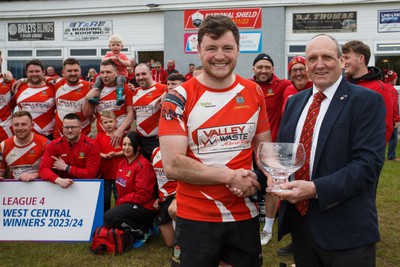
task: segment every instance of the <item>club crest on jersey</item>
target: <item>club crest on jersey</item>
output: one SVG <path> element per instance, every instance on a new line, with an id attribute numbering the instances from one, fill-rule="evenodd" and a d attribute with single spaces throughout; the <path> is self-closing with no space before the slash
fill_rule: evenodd
<path id="1" fill-rule="evenodd" d="M 42 92 L 42 95 L 47 95 L 47 90 L 42 90 L 41 94 Z"/>
<path id="2" fill-rule="evenodd" d="M 85 156 L 84 152 L 80 152 L 79 155 L 80 156 L 77 158 L 83 159 L 81 158 L 85 158 Z"/>
<path id="3" fill-rule="evenodd" d="M 236 102 L 239 104 L 244 104 L 245 101 L 243 96 L 239 93 L 238 93 L 236 97 Z"/>
<path id="4" fill-rule="evenodd" d="M 33 150 L 35 149 L 32 149 L 29 151 L 30 155 L 33 155 L 35 151 Z"/>
<path id="5" fill-rule="evenodd" d="M 267 90 L 267 95 L 271 96 L 274 95 L 274 92 L 272 88 L 271 88 Z"/>
<path id="6" fill-rule="evenodd" d="M 126 175 L 126 177 L 130 177 L 131 176 L 131 172 L 130 169 Z"/>

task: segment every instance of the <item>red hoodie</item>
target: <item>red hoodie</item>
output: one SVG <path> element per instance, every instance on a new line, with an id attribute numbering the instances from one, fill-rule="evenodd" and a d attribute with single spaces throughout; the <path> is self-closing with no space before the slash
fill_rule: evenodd
<path id="1" fill-rule="evenodd" d="M 386 109 L 386 118 L 385 122 L 386 126 L 386 132 L 385 139 L 387 143 L 391 136 L 393 132 L 393 123 L 394 119 L 393 108 L 392 92 L 390 87 L 385 83 L 383 81 L 383 76 L 379 68 L 373 67 L 368 67 L 368 73 L 358 78 L 346 77 L 350 82 L 357 85 L 365 87 L 381 94 L 385 103 Z"/>

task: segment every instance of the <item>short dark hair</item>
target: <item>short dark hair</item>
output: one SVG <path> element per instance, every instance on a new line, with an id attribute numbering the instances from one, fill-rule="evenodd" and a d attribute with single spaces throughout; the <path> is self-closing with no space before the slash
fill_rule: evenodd
<path id="1" fill-rule="evenodd" d="M 342 46 L 342 49 L 343 53 L 348 53 L 353 51 L 354 52 L 363 55 L 365 59 L 365 63 L 366 67 L 369 63 L 369 61 L 371 56 L 371 52 L 369 46 L 360 41 L 356 40 L 353 40 L 346 43 Z"/>
<path id="2" fill-rule="evenodd" d="M 79 115 L 78 115 L 74 113 L 69 113 L 65 115 L 63 119 L 64 120 L 78 120 L 79 122 L 83 122 L 82 121 Z"/>
<path id="3" fill-rule="evenodd" d="M 141 137 L 137 132 L 133 131 L 129 131 L 129 132 L 125 134 L 125 138 L 126 136 L 130 141 L 133 148 L 133 152 L 136 154 L 138 150 L 141 150 L 142 146 L 142 142 Z"/>
<path id="4" fill-rule="evenodd" d="M 189 66 L 195 66 L 195 64 L 194 63 L 190 63 Z"/>
<path id="5" fill-rule="evenodd" d="M 195 70 L 203 70 L 203 66 L 201 65 L 200 65 L 196 67 Z"/>
<path id="6" fill-rule="evenodd" d="M 178 81 L 185 82 L 186 80 L 184 76 L 182 74 L 178 73 L 174 73 L 170 74 L 167 78 L 167 81 Z"/>
<path id="7" fill-rule="evenodd" d="M 106 61 L 102 61 L 100 65 L 101 66 L 112 66 L 115 70 L 116 72 L 117 70 L 117 66 L 113 61 L 109 60 L 104 60 Z"/>
<path id="8" fill-rule="evenodd" d="M 36 59 L 33 59 L 31 60 L 26 63 L 26 67 L 25 70 L 27 70 L 30 65 L 40 66 L 43 72 L 45 69 L 43 64 L 40 60 Z"/>
<path id="9" fill-rule="evenodd" d="M 201 24 L 198 29 L 198 44 L 200 45 L 205 34 L 209 35 L 213 39 L 215 40 L 219 38 L 224 34 L 229 31 L 231 31 L 238 46 L 239 46 L 240 36 L 239 30 L 233 21 L 229 17 L 222 15 L 208 15 L 205 19 Z"/>
<path id="10" fill-rule="evenodd" d="M 21 111 L 17 111 L 12 114 L 12 119 L 14 118 L 26 116 L 29 117 L 30 121 L 33 121 L 32 115 L 30 114 L 31 113 L 25 110 L 19 110 Z"/>
<path id="11" fill-rule="evenodd" d="M 63 63 L 63 67 L 65 67 L 67 65 L 72 65 L 76 64 L 80 66 L 80 61 L 74 58 L 68 58 L 64 60 Z"/>

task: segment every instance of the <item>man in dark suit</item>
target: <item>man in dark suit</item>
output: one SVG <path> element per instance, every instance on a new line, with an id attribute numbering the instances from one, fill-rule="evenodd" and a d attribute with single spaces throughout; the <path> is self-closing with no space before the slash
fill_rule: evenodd
<path id="1" fill-rule="evenodd" d="M 293 243 L 293 252 L 296 266 L 375 266 L 375 244 L 379 239 L 377 213 L 375 201 L 379 175 L 384 162 L 385 142 L 385 107 L 382 97 L 373 91 L 349 83 L 342 77 L 341 60 L 341 49 L 335 38 L 322 34 L 311 39 L 306 47 L 306 66 L 314 85 L 312 89 L 303 91 L 291 97 L 286 106 L 277 142 L 299 142 L 306 116 L 314 94 L 323 92 L 325 98 L 321 102 L 318 116 L 312 134 L 310 161 L 305 165 L 309 170 L 310 180 L 297 180 L 296 173 L 291 181 L 280 186 L 289 191 L 274 193 L 283 200 L 279 212 L 279 224 L 278 239 L 291 232 Z M 296 207 L 305 199 L 307 209 L 302 215 Z"/>

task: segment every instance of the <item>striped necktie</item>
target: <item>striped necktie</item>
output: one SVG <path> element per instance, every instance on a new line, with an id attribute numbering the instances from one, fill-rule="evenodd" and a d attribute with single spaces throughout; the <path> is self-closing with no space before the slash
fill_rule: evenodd
<path id="1" fill-rule="evenodd" d="M 308 111 L 301 134 L 300 139 L 300 143 L 304 144 L 304 148 L 306 153 L 306 157 L 304 165 L 295 173 L 295 180 L 301 180 L 310 181 L 310 158 L 312 143 L 313 134 L 315 125 L 320 109 L 321 103 L 326 97 L 322 92 L 318 92 L 313 95 L 313 101 L 309 107 Z M 306 215 L 308 211 L 309 200 L 305 199 L 297 203 L 296 207 L 302 216 Z"/>

